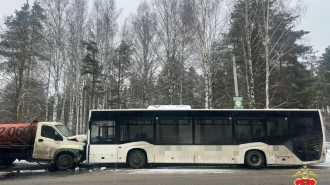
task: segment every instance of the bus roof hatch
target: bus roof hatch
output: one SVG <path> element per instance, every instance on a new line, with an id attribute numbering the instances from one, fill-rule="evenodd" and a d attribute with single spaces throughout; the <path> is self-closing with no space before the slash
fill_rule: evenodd
<path id="1" fill-rule="evenodd" d="M 152 109 L 165 110 L 184 110 L 191 109 L 191 106 L 189 105 L 150 105 L 146 108 L 148 109 Z"/>

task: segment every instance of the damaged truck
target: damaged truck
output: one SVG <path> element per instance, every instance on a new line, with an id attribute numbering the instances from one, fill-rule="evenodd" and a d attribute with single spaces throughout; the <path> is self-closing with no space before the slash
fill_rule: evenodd
<path id="1" fill-rule="evenodd" d="M 11 164 L 16 160 L 25 160 L 31 162 L 39 162 L 50 163 L 59 170 L 65 170 L 74 168 L 78 163 L 85 160 L 85 145 L 86 135 L 82 135 L 74 136 L 68 128 L 64 124 L 55 122 L 42 122 L 34 121 L 30 123 L 22 123 L 0 124 L 0 166 L 6 166 Z"/>

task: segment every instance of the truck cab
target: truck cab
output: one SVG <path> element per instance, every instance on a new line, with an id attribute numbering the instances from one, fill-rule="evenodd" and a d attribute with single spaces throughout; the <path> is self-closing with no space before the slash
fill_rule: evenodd
<path id="1" fill-rule="evenodd" d="M 85 142 L 77 141 L 76 138 L 65 125 L 61 123 L 51 122 L 39 122 L 36 133 L 32 158 L 31 157 L 30 161 L 49 161 L 56 166 L 59 170 L 66 170 L 74 167 L 74 165 L 85 159 L 85 151 L 84 153 Z"/>

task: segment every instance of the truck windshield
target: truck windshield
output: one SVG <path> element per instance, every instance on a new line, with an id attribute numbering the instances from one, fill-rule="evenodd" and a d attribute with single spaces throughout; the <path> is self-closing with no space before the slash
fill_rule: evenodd
<path id="1" fill-rule="evenodd" d="M 66 137 L 74 136 L 72 132 L 64 125 L 55 125 L 56 128 Z"/>

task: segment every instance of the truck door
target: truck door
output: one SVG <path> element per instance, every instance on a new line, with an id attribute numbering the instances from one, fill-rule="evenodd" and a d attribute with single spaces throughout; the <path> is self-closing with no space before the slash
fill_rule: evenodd
<path id="1" fill-rule="evenodd" d="M 39 159 L 50 160 L 52 159 L 54 154 L 58 149 L 60 145 L 60 142 L 63 141 L 63 137 L 52 127 L 47 125 L 43 125 L 42 124 L 41 129 L 38 129 L 35 141 L 33 156 L 34 159 Z"/>

